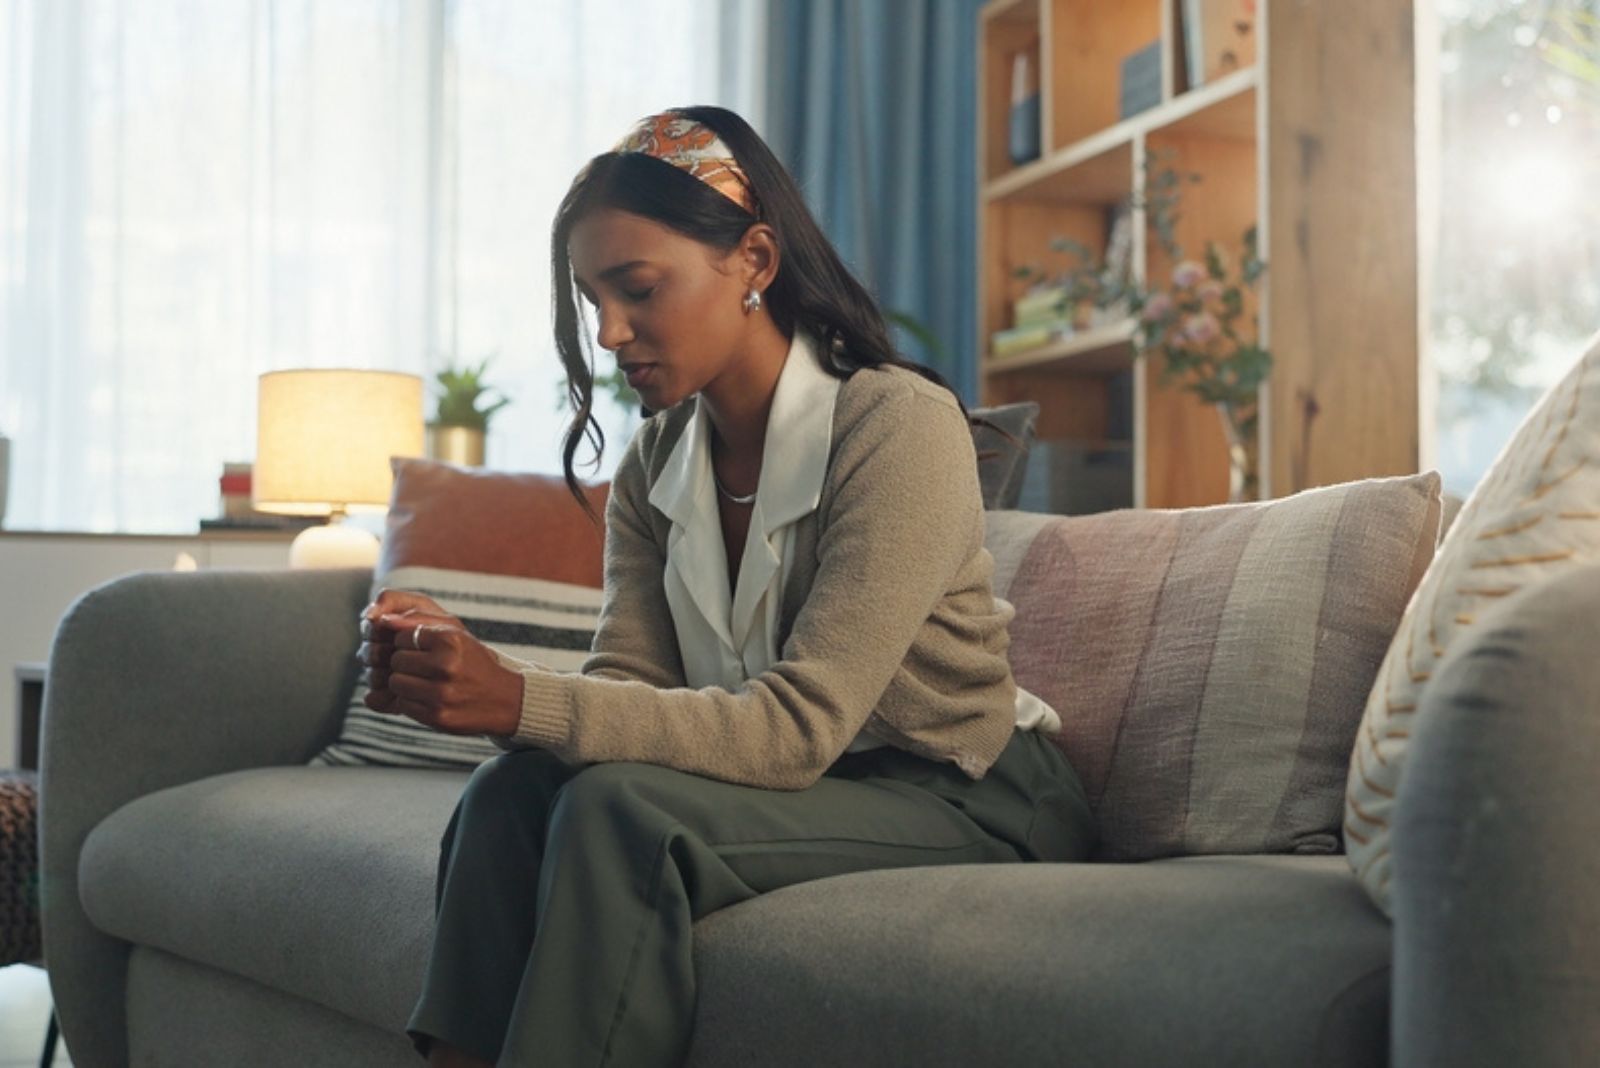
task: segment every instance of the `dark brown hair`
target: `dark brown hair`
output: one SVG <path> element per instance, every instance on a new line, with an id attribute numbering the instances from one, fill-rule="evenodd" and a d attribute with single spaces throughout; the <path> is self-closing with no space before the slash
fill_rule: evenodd
<path id="1" fill-rule="evenodd" d="M 725 254 L 737 246 L 751 226 L 760 221 L 773 227 L 781 253 L 779 272 L 762 297 L 775 323 L 787 338 L 802 328 L 819 340 L 821 362 L 828 372 L 843 380 L 861 368 L 888 365 L 906 368 L 950 390 L 965 417 L 972 421 L 957 391 L 932 368 L 904 359 L 894 348 L 883 316 L 871 294 L 850 272 L 812 216 L 796 183 L 755 131 L 738 114 L 719 107 L 697 106 L 672 110 L 715 131 L 742 167 L 757 206 L 754 216 L 710 186 L 670 164 L 641 153 L 606 153 L 593 158 L 573 181 L 556 214 L 551 239 L 554 338 L 567 375 L 573 418 L 563 438 L 563 464 L 567 483 L 585 510 L 594 515 L 572 467 L 579 441 L 588 438 L 598 464 L 606 438 L 593 414 L 593 360 L 574 284 L 568 246 L 572 230 L 579 220 L 595 210 L 617 209 L 648 218 Z"/>

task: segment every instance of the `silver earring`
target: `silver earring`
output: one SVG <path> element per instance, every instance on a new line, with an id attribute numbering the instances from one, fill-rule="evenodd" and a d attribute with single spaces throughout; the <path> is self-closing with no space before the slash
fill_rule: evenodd
<path id="1" fill-rule="evenodd" d="M 761 293 L 752 287 L 747 293 L 742 302 L 743 311 L 747 314 L 752 313 L 760 309 L 762 305 L 762 298 Z"/>

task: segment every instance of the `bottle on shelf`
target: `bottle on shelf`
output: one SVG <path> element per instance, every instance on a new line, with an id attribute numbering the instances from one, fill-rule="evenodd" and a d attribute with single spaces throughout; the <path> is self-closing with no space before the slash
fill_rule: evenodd
<path id="1" fill-rule="evenodd" d="M 1029 53 L 1024 51 L 1015 54 L 1012 61 L 1012 84 L 1008 148 L 1011 162 L 1015 165 L 1022 165 L 1038 158 L 1041 150 L 1041 107 L 1040 92 Z"/>

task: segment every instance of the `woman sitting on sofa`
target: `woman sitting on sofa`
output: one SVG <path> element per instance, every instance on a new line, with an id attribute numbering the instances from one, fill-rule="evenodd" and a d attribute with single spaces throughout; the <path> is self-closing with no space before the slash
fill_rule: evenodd
<path id="1" fill-rule="evenodd" d="M 453 733 L 489 735 L 508 751 L 476 769 L 443 836 L 434 945 L 408 1033 L 431 1064 L 672 1065 L 682 1063 L 692 1036 L 695 1004 L 691 928 L 696 918 L 775 888 L 836 874 L 893 866 L 1085 859 L 1094 833 L 1080 780 L 1043 732 L 1060 728 L 1054 711 L 1015 685 L 1006 657 L 1011 606 L 993 597 L 974 447 L 965 406 L 936 373 L 898 358 L 872 296 L 852 277 L 811 216 L 794 181 L 745 121 L 722 108 L 694 107 L 652 116 L 577 175 L 552 228 L 556 340 L 577 402 L 563 451 L 567 480 L 586 508 L 572 464 L 580 439 L 605 444 L 591 416 L 592 370 L 574 286 L 598 317 L 598 337 L 653 415 L 626 446 L 605 509 L 604 603 L 590 656 L 579 674 L 558 673 L 493 652 L 425 596 L 385 590 L 366 611 L 361 657 L 370 670 L 369 706 Z"/>

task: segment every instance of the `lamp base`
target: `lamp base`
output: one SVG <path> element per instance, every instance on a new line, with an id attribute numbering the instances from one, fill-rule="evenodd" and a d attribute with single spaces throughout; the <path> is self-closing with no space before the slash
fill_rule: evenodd
<path id="1" fill-rule="evenodd" d="M 290 548 L 289 567 L 298 569 L 369 568 L 376 565 L 379 555 L 379 541 L 372 533 L 336 520 L 326 525 L 309 527 L 296 536 Z"/>

